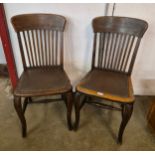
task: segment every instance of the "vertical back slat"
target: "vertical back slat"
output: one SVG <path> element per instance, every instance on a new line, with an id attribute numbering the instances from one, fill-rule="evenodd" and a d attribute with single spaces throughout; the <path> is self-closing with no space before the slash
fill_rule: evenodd
<path id="1" fill-rule="evenodd" d="M 101 67 L 105 66 L 104 65 L 105 59 L 105 48 L 106 34 L 104 33 L 102 33 L 103 38 L 102 41 L 102 46 L 101 51 L 102 49 L 102 54 L 100 58 L 101 58 Z"/>
<path id="2" fill-rule="evenodd" d="M 30 52 L 28 48 L 28 43 L 26 39 L 26 36 L 27 32 L 23 31 L 23 35 L 24 41 L 26 48 L 28 58 L 29 66 L 32 67 L 32 64 L 30 56 Z"/>
<path id="3" fill-rule="evenodd" d="M 113 40 L 111 48 L 111 58 L 110 65 L 110 69 L 113 69 L 113 64 L 114 60 L 115 50 L 117 42 L 118 34 L 113 33 Z"/>
<path id="4" fill-rule="evenodd" d="M 48 65 L 50 65 L 50 55 L 51 57 L 50 51 L 51 53 L 50 46 L 50 30 L 47 31 L 48 37 Z"/>
<path id="5" fill-rule="evenodd" d="M 39 32 L 40 36 L 40 44 L 41 54 L 42 66 L 46 65 L 45 64 L 44 61 L 44 55 L 43 51 L 44 53 L 43 48 L 43 40 L 42 36 L 42 32 L 41 28 Z"/>
<path id="6" fill-rule="evenodd" d="M 110 39 L 110 33 L 106 33 L 107 38 L 106 36 L 106 42 L 105 51 L 103 52 L 105 52 L 104 65 L 104 66 L 102 67 L 107 68 L 108 64 L 107 66 L 108 60 L 108 56 L 109 52 L 108 54 L 109 51 L 108 51 Z"/>
<path id="7" fill-rule="evenodd" d="M 45 48 L 44 52 L 45 56 L 45 66 L 49 65 L 48 64 L 48 58 L 47 45 L 47 39 L 46 30 L 44 28 L 44 42 Z"/>
<path id="8" fill-rule="evenodd" d="M 122 43 L 120 51 L 117 65 L 117 69 L 120 71 L 121 71 L 120 68 L 122 60 L 124 50 L 127 36 L 128 35 L 122 34 L 122 39 L 123 37 L 122 42 Z"/>
<path id="9" fill-rule="evenodd" d="M 54 31 L 52 31 L 52 65 L 54 65 Z"/>
<path id="10" fill-rule="evenodd" d="M 110 34 L 111 38 L 110 36 L 111 44 L 110 42 L 109 54 L 108 63 L 107 66 L 108 64 L 107 68 L 110 69 L 112 56 L 113 52 L 112 54 L 114 42 L 114 35 L 115 34 L 111 33 Z"/>
<path id="11" fill-rule="evenodd" d="M 116 58 L 118 46 L 119 40 L 119 34 L 116 34 L 115 42 L 114 47 L 112 58 L 112 68 L 111 66 L 112 70 L 115 68 Z"/>
<path id="12" fill-rule="evenodd" d="M 49 53 L 50 59 L 50 65 L 52 65 L 52 54 L 53 56 L 52 51 L 53 53 L 52 48 L 52 31 L 50 29 L 50 55 Z"/>
<path id="13" fill-rule="evenodd" d="M 122 35 L 121 34 L 117 34 L 119 35 L 119 39 L 117 41 L 117 48 L 115 52 L 116 53 L 115 56 L 114 62 L 115 60 L 114 65 L 114 70 L 117 70 L 117 64 L 120 50 L 121 46 L 122 39 Z"/>
<path id="14" fill-rule="evenodd" d="M 94 33 L 94 36 L 93 47 L 92 60 L 92 65 L 91 65 L 93 69 L 95 66 L 96 54 L 95 55 L 96 49 L 96 44 L 97 40 L 96 42 L 97 38 L 97 33 Z"/>
<path id="15" fill-rule="evenodd" d="M 126 38 L 126 42 L 124 47 L 124 51 L 122 56 L 122 60 L 120 66 L 120 70 L 123 71 L 123 65 L 125 61 L 125 57 L 127 53 L 127 49 L 129 48 L 129 43 L 131 36 L 127 35 Z"/>
<path id="16" fill-rule="evenodd" d="M 50 59 L 51 53 L 50 55 L 51 50 L 50 43 L 50 30 L 47 31 L 48 37 L 48 65 L 50 65 Z"/>
<path id="17" fill-rule="evenodd" d="M 64 58 L 63 53 L 63 32 L 61 32 L 60 35 L 60 65 L 63 66 L 63 56 Z"/>
<path id="18" fill-rule="evenodd" d="M 39 43 L 39 37 L 38 33 L 39 29 L 38 32 L 36 29 L 35 32 L 36 36 L 35 34 L 36 40 L 36 44 L 38 52 L 38 65 L 41 66 L 41 53 Z"/>
<path id="19" fill-rule="evenodd" d="M 103 33 L 100 33 L 99 36 L 99 49 L 98 53 L 99 51 L 98 56 L 99 54 L 98 59 L 98 67 L 101 68 L 102 66 L 101 67 L 102 63 L 103 51 L 103 47 L 102 49 L 103 45 Z"/>
<path id="20" fill-rule="evenodd" d="M 32 62 L 32 66 L 34 67 L 35 66 L 33 54 L 32 47 L 32 43 L 30 37 L 30 31 L 27 31 L 28 43 L 29 45 L 30 55 Z"/>
<path id="21" fill-rule="evenodd" d="M 36 66 L 38 66 L 37 54 L 35 40 L 34 35 L 34 31 L 32 31 L 32 41 L 33 45 L 34 53 L 35 58 Z"/>
<path id="22" fill-rule="evenodd" d="M 132 36 L 131 40 L 128 51 L 125 58 L 125 63 L 123 68 L 123 72 L 125 72 L 128 62 L 128 60 L 130 53 L 131 50 L 134 42 L 135 36 Z"/>
<path id="23" fill-rule="evenodd" d="M 120 60 L 123 48 L 124 43 L 123 45 L 125 38 L 124 40 L 124 36 L 125 35 L 121 34 L 120 39 L 119 47 L 117 52 L 118 54 L 116 58 L 116 69 L 119 70 L 119 68 Z"/>
<path id="24" fill-rule="evenodd" d="M 18 32 L 17 35 L 19 41 L 19 45 L 21 53 L 21 57 L 23 62 L 24 71 L 26 68 L 26 63 L 25 59 L 24 52 L 22 44 L 20 32 Z"/>
<path id="25" fill-rule="evenodd" d="M 134 49 L 133 54 L 129 68 L 128 72 L 129 76 L 131 74 L 134 63 L 137 53 L 140 43 L 141 39 L 139 38 L 138 38 Z"/>
<path id="26" fill-rule="evenodd" d="M 55 62 L 57 66 L 58 64 L 58 31 L 56 31 L 56 37 L 55 35 L 56 41 L 55 45 L 56 43 L 55 52 L 56 52 L 55 57 Z"/>

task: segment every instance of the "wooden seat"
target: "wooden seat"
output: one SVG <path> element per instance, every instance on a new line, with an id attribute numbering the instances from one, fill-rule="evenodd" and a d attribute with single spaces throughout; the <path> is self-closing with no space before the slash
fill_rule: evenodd
<path id="1" fill-rule="evenodd" d="M 17 86 L 14 92 L 14 95 L 17 96 L 29 97 L 30 96 L 33 94 L 35 96 L 40 96 L 47 95 L 58 94 L 70 91 L 72 88 L 68 77 L 64 70 L 63 71 L 61 67 L 51 67 L 43 69 L 38 67 L 39 68 L 34 68 L 28 69 L 24 72 L 22 74 L 19 81 Z"/>
<path id="2" fill-rule="evenodd" d="M 83 80 L 81 80 L 80 84 L 77 85 L 77 91 L 90 95 L 95 96 L 106 99 L 114 101 L 131 103 L 134 101 L 134 97 L 132 87 L 131 80 L 129 76 L 120 73 L 109 71 L 107 71 L 99 69 L 94 69 L 87 74 Z"/>
<path id="3" fill-rule="evenodd" d="M 72 87 L 69 79 L 64 69 L 63 64 L 63 34 L 65 26 L 66 21 L 65 17 L 59 15 L 49 14 L 25 14 L 21 15 L 18 15 L 11 18 L 12 25 L 17 33 L 22 61 L 23 65 L 23 72 L 19 79 L 17 86 L 14 91 L 14 105 L 17 113 L 21 122 L 22 128 L 22 136 L 25 137 L 27 128 L 26 122 L 24 114 L 28 103 L 34 102 L 31 97 L 43 96 L 50 95 L 60 94 L 66 105 L 67 111 L 67 117 L 68 127 L 70 131 L 72 128 L 71 118 L 72 102 Z M 23 106 L 22 105 L 21 101 L 22 96 L 25 100 Z M 47 99 L 46 102 L 50 100 Z"/>
<path id="4" fill-rule="evenodd" d="M 124 17 L 102 16 L 104 17 L 97 17 L 93 20 L 92 24 L 94 33 L 94 41 L 92 59 L 92 64 L 91 69 L 87 75 L 81 81 L 76 87 L 77 92 L 76 95 L 75 109 L 76 115 L 75 130 L 77 130 L 79 125 L 80 117 L 80 111 L 85 103 L 90 103 L 102 108 L 121 111 L 122 115 L 122 120 L 119 131 L 118 136 L 117 142 L 122 144 L 122 137 L 126 126 L 132 114 L 133 109 L 134 97 L 131 79 L 131 75 L 134 63 L 140 42 L 148 26 L 147 22 L 139 19 Z M 113 101 L 115 104 L 119 104 L 120 107 L 116 106 L 113 106 L 96 101 L 95 102 L 96 98 Z"/>

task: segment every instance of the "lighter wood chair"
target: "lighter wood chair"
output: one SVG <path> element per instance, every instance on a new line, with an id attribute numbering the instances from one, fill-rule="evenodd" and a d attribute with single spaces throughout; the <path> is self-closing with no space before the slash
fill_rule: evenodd
<path id="1" fill-rule="evenodd" d="M 123 17 L 117 17 L 106 16 L 102 17 L 98 17 L 94 19 L 92 24 L 94 32 L 94 43 L 92 61 L 92 68 L 76 87 L 77 93 L 76 101 L 75 105 L 76 115 L 75 130 L 77 130 L 79 125 L 80 114 L 80 110 L 83 106 L 85 102 L 87 103 L 91 103 L 103 108 L 117 110 L 122 112 L 122 120 L 119 131 L 118 136 L 118 140 L 117 138 L 118 143 L 122 143 L 122 138 L 124 130 L 132 114 L 133 109 L 134 97 L 131 80 L 131 75 L 132 71 L 138 48 L 140 44 L 141 39 L 143 35 L 147 29 L 148 25 L 145 21 L 138 19 Z M 108 100 L 120 104 L 120 107 L 116 106 L 112 106 L 96 101 L 96 97 L 97 98 Z"/>
<path id="2" fill-rule="evenodd" d="M 21 15 L 18 15 L 11 18 L 12 25 L 17 33 L 23 65 L 24 70 L 19 80 L 16 88 L 14 91 L 14 105 L 22 126 L 22 136 L 25 137 L 27 128 L 26 121 L 24 115 L 26 108 L 28 103 L 35 102 L 32 101 L 32 97 L 52 95 L 61 94 L 61 98 L 54 100 L 54 101 L 62 99 L 65 101 L 67 109 L 67 115 L 68 127 L 71 131 L 72 127 L 71 119 L 72 101 L 72 87 L 69 79 L 67 75 L 64 70 L 63 63 L 63 34 L 65 26 L 66 20 L 63 16 L 51 14 L 25 14 Z M 21 99 L 22 97 L 25 99 L 22 107 Z M 48 102 L 49 100 L 44 101 L 39 102 Z"/>

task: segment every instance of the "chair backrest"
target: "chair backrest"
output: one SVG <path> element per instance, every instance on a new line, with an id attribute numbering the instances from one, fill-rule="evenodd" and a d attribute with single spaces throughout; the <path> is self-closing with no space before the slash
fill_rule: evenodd
<path id="1" fill-rule="evenodd" d="M 66 20 L 63 16 L 52 14 L 21 14 L 23 15 L 18 15 L 11 18 L 11 21 L 14 28 L 17 33 L 17 35 L 19 43 L 21 55 L 23 63 L 24 69 L 30 67 L 34 67 L 55 66 L 63 66 L 63 33 L 65 26 Z"/>
<path id="2" fill-rule="evenodd" d="M 119 72 L 127 74 L 131 74 L 136 56 L 139 45 L 142 37 L 146 30 L 147 30 L 148 26 L 147 22 L 143 20 L 132 18 L 124 17 L 102 16 L 103 17 L 98 17 L 93 19 L 93 24 L 92 22 L 94 33 L 94 42 L 93 53 L 92 64 L 92 68 L 96 67 L 97 68 Z"/>

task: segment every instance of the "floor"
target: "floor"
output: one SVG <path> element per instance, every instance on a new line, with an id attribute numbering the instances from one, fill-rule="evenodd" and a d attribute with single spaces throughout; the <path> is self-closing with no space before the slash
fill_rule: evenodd
<path id="1" fill-rule="evenodd" d="M 125 131 L 124 135 L 123 144 L 119 146 L 116 142 L 116 137 L 118 130 L 121 118 L 120 112 L 100 109 L 86 104 L 81 112 L 81 118 L 80 127 L 77 132 L 72 131 L 68 131 L 66 123 L 66 111 L 65 106 L 63 102 L 59 102 L 44 104 L 32 104 L 28 105 L 25 115 L 27 120 L 28 128 L 28 133 L 27 138 L 21 138 L 20 124 L 16 113 L 14 109 L 13 104 L 11 92 L 9 85 L 9 80 L 5 78 L 0 78 L 0 144 L 0 150 L 155 150 L 155 136 L 147 124 L 146 117 L 147 112 L 149 104 L 155 99 L 152 97 L 136 97 L 136 100 L 133 114 L 131 119 Z"/>

